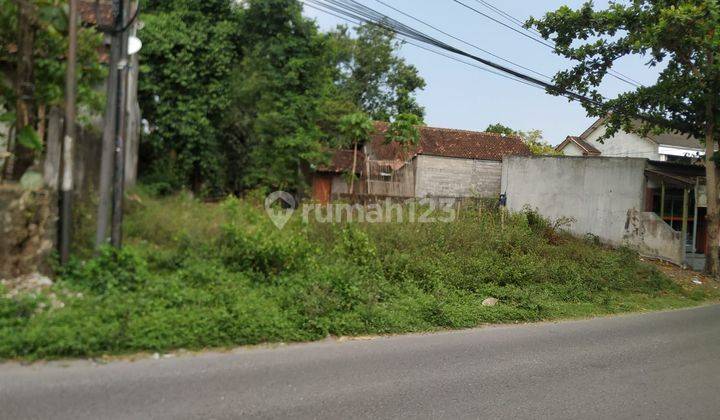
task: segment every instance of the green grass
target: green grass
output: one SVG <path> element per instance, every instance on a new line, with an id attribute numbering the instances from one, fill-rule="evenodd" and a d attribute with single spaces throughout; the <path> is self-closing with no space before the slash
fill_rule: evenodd
<path id="1" fill-rule="evenodd" d="M 710 291 L 684 289 L 625 249 L 614 250 L 563 234 L 532 212 L 508 216 L 503 224 L 497 212 L 466 209 L 455 223 L 410 224 L 305 224 L 296 216 L 281 232 L 273 226 L 255 200 L 229 199 L 219 204 L 203 204 L 186 195 L 157 199 L 141 194 L 129 203 L 126 231 L 128 245 L 120 254 L 108 249 L 97 258 L 75 262 L 61 271 L 56 286 L 45 294 L 14 299 L 0 297 L 0 358 L 41 358 L 80 357 L 148 351 L 191 350 L 261 343 L 316 340 L 327 336 L 386 334 L 473 327 L 487 323 L 524 322 L 693 306 L 718 297 Z M 54 293 L 66 304 L 62 309 L 48 309 L 49 293 Z M 490 296 L 501 300 L 496 307 L 482 307 L 481 302 Z"/>

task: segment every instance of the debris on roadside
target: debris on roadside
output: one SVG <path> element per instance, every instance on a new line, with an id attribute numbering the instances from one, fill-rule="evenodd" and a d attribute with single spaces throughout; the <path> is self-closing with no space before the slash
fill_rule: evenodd
<path id="1" fill-rule="evenodd" d="M 19 295 L 24 294 L 39 294 L 53 285 L 53 281 L 49 278 L 39 273 L 35 273 L 8 280 L 1 280 L 0 283 L 5 289 L 6 293 L 5 297 L 10 298 L 14 298 Z"/>
<path id="2" fill-rule="evenodd" d="M 499 300 L 495 298 L 491 297 L 484 300 L 483 299 L 482 306 L 491 307 L 496 306 L 499 302 Z"/>

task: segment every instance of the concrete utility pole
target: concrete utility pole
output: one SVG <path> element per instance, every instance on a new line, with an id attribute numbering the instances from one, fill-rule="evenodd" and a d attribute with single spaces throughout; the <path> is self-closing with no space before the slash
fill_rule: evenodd
<path id="1" fill-rule="evenodd" d="M 62 146 L 62 180 L 61 184 L 60 245 L 60 259 L 62 264 L 66 264 L 69 260 L 72 222 L 73 165 L 73 151 L 76 134 L 76 91 L 77 87 L 76 72 L 77 38 L 77 26 L 78 22 L 77 7 L 77 0 L 69 0 L 69 43 L 67 61 L 65 97 L 65 133 Z"/>
<path id="2" fill-rule="evenodd" d="M 121 51 L 120 58 L 117 69 L 118 73 L 117 94 L 117 116 L 115 121 L 116 125 L 114 171 L 113 206 L 111 236 L 111 244 L 118 249 L 122 246 L 122 231 L 123 209 L 124 185 L 125 156 L 126 120 L 127 87 L 128 49 L 128 33 L 126 29 L 120 33 L 121 41 Z M 123 0 L 121 8 L 121 28 L 124 28 L 127 17 L 127 12 L 129 4 L 129 0 Z"/>
<path id="3" fill-rule="evenodd" d="M 127 48 L 128 32 L 126 27 L 130 2 L 129 0 L 113 0 L 113 10 L 117 13 L 112 34 L 110 66 L 110 72 L 108 83 L 106 111 L 104 126 L 99 188 L 99 200 L 97 220 L 96 249 L 106 244 L 110 232 L 112 246 L 121 246 L 122 203 L 123 193 L 122 179 L 124 176 L 125 120 L 127 72 Z M 120 177 L 120 188 L 118 188 L 118 177 Z"/>
<path id="4" fill-rule="evenodd" d="M 109 222 L 111 213 L 111 207 L 114 147 L 117 94 L 117 78 L 118 74 L 116 70 L 120 55 L 120 35 L 113 32 L 111 43 L 108 80 L 101 153 L 100 175 L 98 196 L 99 200 L 97 213 L 96 250 L 107 243 Z M 114 0 L 115 5 L 120 3 Z M 114 24 L 115 30 L 118 25 Z"/>

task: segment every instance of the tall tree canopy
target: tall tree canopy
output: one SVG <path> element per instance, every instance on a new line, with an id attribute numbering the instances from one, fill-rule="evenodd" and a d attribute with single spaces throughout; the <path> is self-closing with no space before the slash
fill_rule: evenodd
<path id="1" fill-rule="evenodd" d="M 396 40 L 390 32 L 372 25 L 364 24 L 356 29 L 357 37 L 352 37 L 347 27 L 341 26 L 330 34 L 337 56 L 337 83 L 341 92 L 362 111 L 368 113 L 374 120 L 387 121 L 400 114 L 413 114 L 423 118 L 424 110 L 415 97 L 417 91 L 422 90 L 426 84 L 416 68 L 397 55 L 397 51 L 402 43 Z"/>
<path id="2" fill-rule="evenodd" d="M 415 69 L 396 55 L 398 45 L 388 33 L 368 27 L 360 27 L 355 35 L 342 27 L 328 34 L 320 32 L 315 22 L 302 16 L 302 5 L 296 0 L 248 0 L 240 4 L 231 0 L 181 0 L 157 1 L 151 2 L 144 18 L 145 28 L 141 34 L 146 46 L 142 52 L 143 73 L 140 82 L 140 101 L 151 132 L 145 139 L 142 156 L 146 182 L 161 182 L 172 189 L 185 184 L 210 193 L 237 192 L 253 188 L 298 189 L 302 184 L 301 168 L 326 161 L 331 147 L 344 146 L 349 142 L 341 124 L 345 116 L 364 113 L 368 118 L 390 120 L 406 113 L 423 116 L 414 94 L 425 85 Z"/>
<path id="3" fill-rule="evenodd" d="M 17 135 L 15 144 L 10 151 L 15 154 L 15 169 L 11 175 L 18 178 L 32 161 L 40 157 L 44 141 L 43 136 L 45 119 L 50 107 L 61 105 L 64 97 L 64 83 L 68 42 L 68 13 L 67 0 L 30 0 L 23 2 L 0 0 L 0 121 L 13 126 Z M 96 88 L 106 76 L 107 70 L 101 62 L 102 35 L 93 28 L 83 25 L 78 30 L 78 102 L 80 106 L 79 122 L 89 124 L 92 113 L 101 110 L 103 95 Z M 0 131 L 0 145 L 8 141 L 8 133 Z M 26 63 L 21 70 L 17 63 L 24 58 Z M 22 108 L 18 113 L 18 103 Z"/>
<path id="4" fill-rule="evenodd" d="M 300 168 L 303 162 L 317 162 L 324 158 L 323 144 L 327 142 L 327 135 L 320 127 L 325 103 L 330 97 L 333 80 L 333 64 L 326 36 L 319 33 L 315 23 L 302 16 L 300 3 L 290 0 L 250 0 L 241 21 L 242 59 L 234 74 L 233 83 L 233 100 L 230 124 L 233 134 L 237 158 L 242 163 L 238 188 L 249 188 L 260 186 L 287 189 L 296 188 L 301 182 Z"/>
<path id="5" fill-rule="evenodd" d="M 710 252 L 707 267 L 708 271 L 717 276 L 719 247 L 718 236 L 718 186 L 715 148 L 720 124 L 720 29 L 720 3 L 716 0 L 635 0 L 626 4 L 611 2 L 607 9 L 598 10 L 591 1 L 576 10 L 564 6 L 540 19 L 530 19 L 527 26 L 535 26 L 545 38 L 555 41 L 557 53 L 578 62 L 574 68 L 558 73 L 554 79 L 559 88 L 575 91 L 593 98 L 598 104 L 588 102 L 583 104 L 590 115 L 607 117 L 608 131 L 606 137 L 610 137 L 622 128 L 628 131 L 673 130 L 702 139 L 706 142 L 706 166 L 708 189 L 708 211 Z M 603 98 L 597 88 L 617 60 L 630 55 L 646 56 L 648 66 L 662 69 L 656 84 L 643 86 L 612 99 Z"/>
<path id="6" fill-rule="evenodd" d="M 139 88 L 139 98 L 144 118 L 150 122 L 150 133 L 144 137 L 141 166 L 150 182 L 166 181 L 172 189 L 189 184 L 196 190 L 220 191 L 224 186 L 226 161 L 220 126 L 223 114 L 231 103 L 229 81 L 233 70 L 239 61 L 240 47 L 239 37 L 240 9 L 227 0 L 163 0 L 149 3 L 147 13 L 143 16 L 144 28 L 140 34 L 144 42 L 140 60 L 142 64 Z"/>

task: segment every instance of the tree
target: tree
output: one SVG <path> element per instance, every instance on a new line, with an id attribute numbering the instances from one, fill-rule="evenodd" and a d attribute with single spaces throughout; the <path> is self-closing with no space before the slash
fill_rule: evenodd
<path id="1" fill-rule="evenodd" d="M 561 155 L 564 153 L 556 151 L 543 137 L 542 130 L 518 131 L 514 130 L 502 124 L 498 123 L 496 124 L 492 124 L 487 127 L 486 132 L 499 134 L 507 136 L 516 136 L 520 137 L 530 150 L 533 155 L 547 155 L 554 156 Z"/>
<path id="2" fill-rule="evenodd" d="M 238 35 L 241 9 L 228 0 L 199 1 L 178 0 L 151 2 L 143 18 L 144 26 L 139 36 L 144 40 L 144 48 L 140 51 L 141 73 L 139 87 L 139 99 L 144 116 L 150 123 L 150 133 L 144 136 L 141 154 L 141 167 L 147 182 L 163 184 L 172 190 L 188 184 L 195 192 L 217 193 L 225 188 L 226 155 L 220 128 L 224 114 L 231 103 L 230 77 L 240 58 Z"/>
<path id="3" fill-rule="evenodd" d="M 566 6 L 547 14 L 543 19 L 529 19 L 527 26 L 535 26 L 545 39 L 553 39 L 558 54 L 579 61 L 575 68 L 557 73 L 553 80 L 559 89 L 573 90 L 594 100 L 583 104 L 589 115 L 607 117 L 607 139 L 621 129 L 645 134 L 653 130 L 673 130 L 705 141 L 708 206 L 708 240 L 711 245 L 705 269 L 717 278 L 719 274 L 719 231 L 717 159 L 715 150 L 719 127 L 720 88 L 720 4 L 715 0 L 636 0 L 628 4 L 612 3 L 606 10 L 596 10 L 592 2 L 585 3 L 580 9 L 574 10 Z M 631 55 L 647 56 L 647 66 L 660 68 L 664 65 L 655 84 L 626 92 L 613 99 L 605 99 L 598 91 L 598 87 L 609 71 L 618 60 Z"/>
<path id="4" fill-rule="evenodd" d="M 8 171 L 13 179 L 18 179 L 40 154 L 43 148 L 45 119 L 47 108 L 62 105 L 68 36 L 67 0 L 43 0 L 21 1 L 0 0 L 0 67 L 4 74 L 0 75 L 0 108 L 3 112 L 0 119 L 13 124 L 17 140 L 11 151 L 14 155 L 13 159 L 7 160 Z M 79 122 L 88 124 L 91 114 L 102 108 L 102 94 L 94 88 L 105 78 L 106 71 L 102 66 L 99 54 L 102 44 L 102 35 L 92 28 L 82 27 L 78 33 L 78 103 L 85 112 L 79 115 Z M 14 87 L 9 84 L 10 79 L 16 82 Z"/>
<path id="5" fill-rule="evenodd" d="M 340 123 L 342 136 L 346 144 L 353 146 L 353 158 L 352 169 L 350 174 L 351 178 L 349 191 L 350 195 L 354 194 L 354 186 L 357 163 L 357 157 L 358 147 L 366 143 L 369 139 L 374 127 L 372 119 L 364 113 L 358 112 L 357 113 L 349 114 L 340 119 Z"/>
<path id="6" fill-rule="evenodd" d="M 404 158 L 412 147 L 418 145 L 420 138 L 420 128 L 423 124 L 423 120 L 418 116 L 414 114 L 401 114 L 393 119 L 389 126 L 385 136 L 386 143 L 395 142 L 399 144 Z"/>
<path id="7" fill-rule="evenodd" d="M 248 0 L 241 3 L 231 0 L 155 0 L 149 2 L 143 19 L 146 26 L 140 35 L 145 42 L 142 52 L 143 73 L 140 82 L 140 100 L 144 115 L 150 123 L 150 134 L 144 136 L 141 157 L 144 181 L 172 190 L 189 184 L 196 191 L 209 193 L 240 192 L 255 188 L 299 190 L 305 181 L 301 169 L 327 160 L 328 150 L 339 147 L 355 147 L 354 141 L 348 140 L 347 124 L 353 115 L 366 114 L 373 118 L 387 120 L 406 112 L 423 115 L 413 95 L 425 84 L 414 69 L 394 54 L 399 44 L 388 34 L 368 27 L 360 30 L 354 38 L 344 28 L 329 34 L 320 32 L 315 22 L 303 17 L 301 4 L 296 0 Z M 356 136 L 358 148 L 363 140 Z"/>
<path id="8" fill-rule="evenodd" d="M 337 130 L 338 120 L 328 122 L 329 103 L 338 104 L 333 82 L 334 64 L 327 36 L 319 32 L 315 23 L 303 17 L 301 6 L 296 0 L 248 0 L 241 21 L 242 60 L 234 70 L 232 104 L 227 119 L 233 157 L 237 155 L 237 178 L 233 189 L 267 188 L 293 190 L 300 189 L 305 181 L 300 169 L 306 164 L 319 163 L 326 159 L 328 146 L 333 140 L 332 132 Z M 350 112 L 356 111 L 340 103 L 339 109 Z M 333 119 L 342 117 L 341 113 L 333 115 Z"/>
<path id="9" fill-rule="evenodd" d="M 342 26 L 330 33 L 337 66 L 336 79 L 339 93 L 345 96 L 362 111 L 370 115 L 374 120 L 387 121 L 400 114 L 413 114 L 422 118 L 425 110 L 418 103 L 415 97 L 417 91 L 422 90 L 426 84 L 416 68 L 397 55 L 397 51 L 403 43 L 396 40 L 392 33 L 373 25 L 365 24 L 356 28 L 357 36 L 353 38 L 346 27 Z"/>

